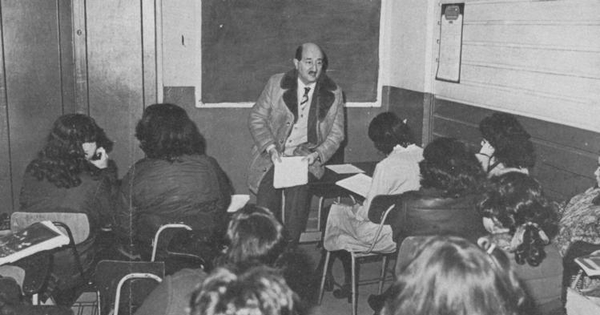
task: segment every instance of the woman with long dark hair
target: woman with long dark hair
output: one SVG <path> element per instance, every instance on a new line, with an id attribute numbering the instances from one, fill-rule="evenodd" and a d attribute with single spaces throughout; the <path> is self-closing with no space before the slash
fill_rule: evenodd
<path id="1" fill-rule="evenodd" d="M 529 170 L 534 167 L 536 158 L 533 144 L 530 140 L 531 136 L 523 127 L 513 114 L 501 113 L 495 113 L 481 120 L 479 127 L 482 136 L 481 149 L 477 156 L 484 170 L 488 173 L 488 177 L 500 175 L 509 172 L 515 171 L 529 174 Z"/>
<path id="2" fill-rule="evenodd" d="M 113 143 L 91 117 L 81 114 L 66 114 L 56 120 L 44 146 L 37 156 L 26 168 L 20 196 L 20 211 L 29 212 L 83 212 L 87 214 L 91 229 L 89 238 L 77 246 L 85 272 L 91 269 L 98 249 L 95 245 L 97 233 L 103 227 L 111 227 L 114 222 L 113 192 L 116 188 L 117 182 L 116 166 L 106 155 L 112 150 Z M 57 289 L 52 295 L 61 303 L 69 304 L 68 299 L 74 298 L 65 293 L 63 300 L 61 292 L 66 292 L 81 283 L 81 279 L 71 251 L 59 251 L 54 256 L 53 280 Z"/>

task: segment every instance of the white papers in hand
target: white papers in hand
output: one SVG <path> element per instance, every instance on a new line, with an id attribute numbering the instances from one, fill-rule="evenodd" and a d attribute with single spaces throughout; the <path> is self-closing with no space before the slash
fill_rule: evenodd
<path id="1" fill-rule="evenodd" d="M 335 165 L 326 165 L 326 169 L 327 168 L 331 170 L 338 174 L 350 174 L 363 173 L 365 172 L 361 169 L 351 164 L 337 164 Z"/>
<path id="2" fill-rule="evenodd" d="M 231 202 L 227 210 L 227 212 L 235 212 L 242 208 L 249 201 L 250 197 L 249 195 L 241 194 L 236 194 L 231 196 Z"/>
<path id="3" fill-rule="evenodd" d="M 349 190 L 361 196 L 366 197 L 370 188 L 372 182 L 372 178 L 364 174 L 360 173 L 355 175 L 341 180 L 336 183 L 337 185 Z"/>
<path id="4" fill-rule="evenodd" d="M 308 160 L 303 160 L 304 157 L 300 156 L 296 156 L 292 157 L 281 157 L 281 162 L 274 162 L 274 178 L 273 185 L 276 189 L 296 186 L 300 185 L 304 185 L 308 183 Z"/>

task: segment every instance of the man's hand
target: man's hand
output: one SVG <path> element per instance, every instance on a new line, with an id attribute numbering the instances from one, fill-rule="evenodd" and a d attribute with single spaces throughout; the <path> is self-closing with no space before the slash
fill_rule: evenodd
<path id="1" fill-rule="evenodd" d="M 302 160 L 306 160 L 308 161 L 308 165 L 310 165 L 314 164 L 315 161 L 319 158 L 319 154 L 317 152 L 313 152 L 305 156 Z"/>
<path id="2" fill-rule="evenodd" d="M 271 159 L 273 163 L 280 163 L 281 161 L 280 155 L 276 148 L 274 147 L 273 147 L 269 149 L 268 152 L 270 155 Z"/>

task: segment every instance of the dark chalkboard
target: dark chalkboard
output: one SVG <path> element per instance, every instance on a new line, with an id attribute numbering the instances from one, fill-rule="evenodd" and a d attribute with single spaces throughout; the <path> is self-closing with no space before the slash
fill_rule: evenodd
<path id="1" fill-rule="evenodd" d="M 344 90 L 348 102 L 372 102 L 376 100 L 379 59 L 379 39 L 381 0 L 202 0 L 202 102 L 207 103 L 232 102 L 252 102 L 257 99 L 269 77 L 276 73 L 285 72 L 293 67 L 292 61 L 296 47 L 303 42 L 315 42 L 324 49 L 329 59 L 328 75 L 334 79 Z"/>

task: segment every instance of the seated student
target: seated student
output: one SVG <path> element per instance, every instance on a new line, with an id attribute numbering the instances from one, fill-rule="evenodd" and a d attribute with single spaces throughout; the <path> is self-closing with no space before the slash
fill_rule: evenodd
<path id="1" fill-rule="evenodd" d="M 196 125 L 188 116 L 184 109 L 174 104 L 155 104 L 146 108 L 141 119 L 136 127 L 136 136 L 146 157 L 136 162 L 123 179 L 117 202 L 117 224 L 115 232 L 121 243 L 120 251 L 125 254 L 137 252 L 149 256 L 151 241 L 160 225 L 168 223 L 185 223 L 191 226 L 197 235 L 202 234 L 208 241 L 215 236 L 223 236 L 227 222 L 227 208 L 231 198 L 232 188 L 226 175 L 215 159 L 205 154 L 205 142 Z"/>
<path id="2" fill-rule="evenodd" d="M 514 272 L 510 268 L 507 258 L 502 251 L 492 249 L 487 252 L 468 240 L 456 237 L 442 237 L 438 236 L 432 238 L 424 243 L 417 252 L 416 256 L 403 267 L 395 282 L 390 289 L 391 293 L 386 301 L 381 313 L 387 315 L 401 315 L 405 314 L 420 315 L 430 315 L 434 314 L 457 315 L 473 314 L 484 315 L 514 315 L 521 314 L 520 308 L 524 300 L 525 295 Z"/>
<path id="3" fill-rule="evenodd" d="M 420 177 L 418 164 L 422 159 L 423 149 L 414 144 L 412 133 L 408 126 L 392 112 L 379 113 L 369 124 L 368 134 L 377 149 L 387 157 L 376 165 L 372 183 L 363 204 L 337 206 L 329 213 L 323 247 L 329 251 L 340 251 L 335 254 L 343 261 L 345 273 L 345 283 L 342 290 L 333 291 L 336 298 L 347 298 L 351 295 L 350 284 L 350 258 L 348 250 L 367 250 L 371 244 L 379 225 L 369 221 L 368 212 L 372 199 L 378 195 L 399 194 L 406 191 L 418 189 Z M 390 226 L 385 226 L 376 245 L 375 250 L 395 249 L 396 244 L 392 239 L 392 232 Z"/>
<path id="4" fill-rule="evenodd" d="M 529 133 L 524 129 L 515 116 L 505 113 L 495 113 L 490 116 L 483 119 L 479 125 L 479 129 L 482 135 L 483 139 L 481 143 L 482 147 L 477 156 L 484 170 L 488 173 L 488 177 L 496 176 L 508 172 L 515 171 L 529 174 L 529 169 L 533 168 L 535 161 L 535 155 L 533 143 L 531 142 Z"/>
<path id="5" fill-rule="evenodd" d="M 264 315 L 290 315 L 299 314 L 297 308 L 298 303 L 296 294 L 290 289 L 281 275 L 277 270 L 264 266 L 257 266 L 239 273 L 235 273 L 225 268 L 218 268 L 193 292 L 190 304 L 190 315 L 257 314 Z"/>
<path id="6" fill-rule="evenodd" d="M 419 163 L 421 178 L 421 188 L 417 191 L 410 191 L 399 195 L 379 196 L 374 199 L 368 217 L 374 222 L 379 222 L 382 214 L 390 205 L 395 204 L 395 208 L 390 212 L 386 221 L 391 225 L 394 240 L 397 244 L 401 244 L 404 238 L 409 236 L 449 234 L 464 237 L 474 242 L 481 236 L 486 234 L 481 217 L 476 208 L 483 192 L 481 188 L 486 178 L 484 173 L 473 154 L 468 152 L 464 144 L 453 138 L 438 138 L 426 146 L 423 154 L 424 160 Z M 371 295 L 368 300 L 370 305 L 376 312 L 380 310 L 388 291 L 381 295 Z"/>
<path id="7" fill-rule="evenodd" d="M 309 307 L 313 293 L 309 284 L 312 282 L 311 273 L 312 268 L 304 256 L 297 253 L 284 252 L 285 244 L 282 225 L 269 210 L 252 204 L 248 204 L 233 215 L 227 231 L 228 246 L 225 253 L 217 259 L 216 266 L 226 266 L 240 270 L 259 265 L 266 265 L 280 269 L 292 289 L 300 295 L 303 307 Z M 135 315 L 172 315 L 185 314 L 185 308 L 188 304 L 190 295 L 194 288 L 206 278 L 206 272 L 201 269 L 184 269 L 171 276 L 167 276 L 161 283 L 145 300 L 141 307 L 136 311 Z"/>
<path id="8" fill-rule="evenodd" d="M 113 199 L 117 184 L 116 164 L 108 158 L 107 153 L 112 150 L 113 142 L 109 140 L 102 128 L 98 126 L 93 118 L 82 114 L 67 114 L 58 118 L 54 123 L 43 148 L 25 170 L 20 196 L 20 211 L 27 212 L 82 212 L 87 214 L 90 225 L 90 237 L 76 246 L 85 273 L 94 269 L 93 263 L 99 251 L 97 237 L 102 227 L 110 227 L 114 221 Z M 55 252 L 50 288 L 55 288 L 51 294 L 58 304 L 70 306 L 76 296 L 75 289 L 80 285 L 85 284 L 79 273 L 74 254 L 69 250 Z"/>
<path id="9" fill-rule="evenodd" d="M 560 213 L 559 232 L 556 238 L 556 242 L 563 257 L 573 242 L 580 241 L 593 244 L 600 244 L 600 206 L 600 157 L 598 157 L 598 163 L 594 175 L 596 182 L 594 186 L 579 194 L 570 199 L 566 205 L 560 208 Z"/>
<path id="10" fill-rule="evenodd" d="M 387 222 L 391 225 L 394 241 L 399 244 L 407 236 L 450 234 L 461 236 L 474 241 L 479 237 L 485 234 L 480 215 L 476 210 L 476 206 L 481 196 L 485 176 L 475 157 L 467 151 L 463 143 L 453 138 L 437 138 L 426 146 L 423 154 L 424 160 L 419 163 L 421 178 L 421 188 L 417 191 L 410 191 L 399 195 L 379 196 L 374 199 L 368 216 L 372 222 L 379 222 L 382 214 L 390 205 L 395 204 L 395 208 L 388 214 Z"/>
<path id="11" fill-rule="evenodd" d="M 556 246 L 550 242 L 558 230 L 556 211 L 546 199 L 543 194 L 540 184 L 534 179 L 525 174 L 514 172 L 510 172 L 492 179 L 486 195 L 479 207 L 484 217 L 484 225 L 491 234 L 479 240 L 480 244 L 493 244 L 507 253 L 511 259 L 515 271 L 523 283 L 524 288 L 530 297 L 527 304 L 527 314 L 546 314 L 562 309 L 561 301 L 563 268 L 562 259 Z"/>
<path id="12" fill-rule="evenodd" d="M 564 265 L 564 272 L 563 283 L 565 287 L 570 286 L 572 279 L 581 269 L 573 260 L 578 257 L 588 255 L 600 248 L 600 157 L 598 157 L 598 163 L 594 173 L 596 183 L 585 191 L 573 197 L 567 202 L 559 207 L 559 231 L 554 241 L 563 257 Z M 600 287 L 600 278 L 596 277 L 588 277 L 585 273 L 582 282 L 582 287 L 587 288 Z"/>

